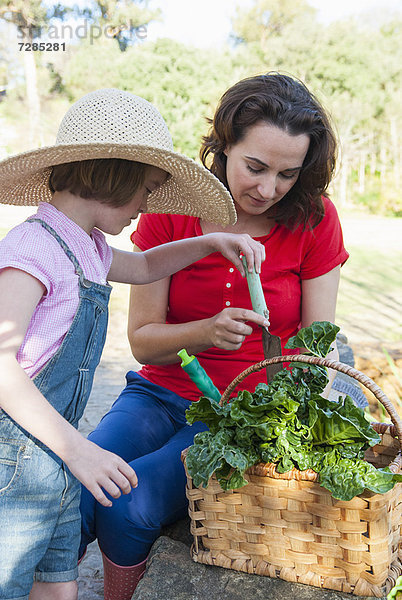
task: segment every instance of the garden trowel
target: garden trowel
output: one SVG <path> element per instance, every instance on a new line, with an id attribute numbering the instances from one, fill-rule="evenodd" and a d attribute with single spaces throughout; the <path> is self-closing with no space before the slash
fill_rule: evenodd
<path id="1" fill-rule="evenodd" d="M 255 269 L 251 274 L 248 270 L 246 258 L 243 255 L 242 259 L 243 265 L 246 272 L 247 281 L 253 309 L 256 312 L 269 320 L 269 315 L 263 291 L 259 274 L 255 273 Z M 265 359 L 271 358 L 275 356 L 281 356 L 282 353 L 280 337 L 270 334 L 268 327 L 261 327 L 262 331 L 262 336 L 263 350 Z M 282 363 L 270 365 L 266 367 L 267 380 L 268 384 L 273 379 L 274 375 L 282 369 Z"/>

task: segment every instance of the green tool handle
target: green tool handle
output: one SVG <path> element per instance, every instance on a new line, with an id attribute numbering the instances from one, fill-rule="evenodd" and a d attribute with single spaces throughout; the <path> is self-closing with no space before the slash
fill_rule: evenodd
<path id="1" fill-rule="evenodd" d="M 193 355 L 189 356 L 186 350 L 182 349 L 177 354 L 182 360 L 181 366 L 191 379 L 203 395 L 208 397 L 219 403 L 221 396 L 221 394 L 203 368 L 200 364 L 197 358 Z"/>
<path id="2" fill-rule="evenodd" d="M 241 259 L 246 273 L 247 281 L 253 309 L 254 311 L 268 319 L 269 319 L 269 312 L 266 303 L 259 274 L 255 272 L 255 268 L 251 274 L 248 270 L 246 257 L 243 255 Z"/>

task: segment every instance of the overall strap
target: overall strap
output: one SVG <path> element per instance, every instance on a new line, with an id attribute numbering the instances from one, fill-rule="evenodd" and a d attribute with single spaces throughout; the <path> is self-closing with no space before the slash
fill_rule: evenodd
<path id="1" fill-rule="evenodd" d="M 74 266 L 76 274 L 80 277 L 80 283 L 85 285 L 86 280 L 84 274 L 80 265 L 76 257 L 71 251 L 66 243 L 57 233 L 51 226 L 41 219 L 35 218 L 30 218 L 26 220 L 29 222 L 37 222 L 41 224 L 41 226 L 53 236 L 59 244 L 67 256 Z"/>

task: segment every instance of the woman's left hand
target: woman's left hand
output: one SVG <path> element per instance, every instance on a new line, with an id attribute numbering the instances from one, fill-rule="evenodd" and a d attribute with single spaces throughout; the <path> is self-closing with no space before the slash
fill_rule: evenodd
<path id="1" fill-rule="evenodd" d="M 255 267 L 256 274 L 261 272 L 261 265 L 265 258 L 265 247 L 259 242 L 253 239 L 250 235 L 246 234 L 218 233 L 206 234 L 211 237 L 212 242 L 217 251 L 218 251 L 235 265 L 243 277 L 246 275 L 241 259 L 241 255 L 245 255 L 249 272 L 252 273 Z"/>

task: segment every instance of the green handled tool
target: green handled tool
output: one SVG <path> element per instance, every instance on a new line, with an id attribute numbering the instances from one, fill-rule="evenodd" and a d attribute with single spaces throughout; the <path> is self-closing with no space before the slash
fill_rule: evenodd
<path id="1" fill-rule="evenodd" d="M 269 315 L 263 291 L 259 274 L 254 271 L 251 274 L 248 270 L 246 257 L 242 255 L 242 261 L 246 274 L 247 281 L 252 304 L 253 310 L 269 320 Z M 270 334 L 268 327 L 261 327 L 262 331 L 262 338 L 264 357 L 266 359 L 276 356 L 281 356 L 282 353 L 280 337 Z M 268 384 L 273 379 L 274 375 L 282 369 L 282 363 L 270 365 L 266 367 L 267 380 Z"/>
<path id="2" fill-rule="evenodd" d="M 189 356 L 186 350 L 182 349 L 177 354 L 182 359 L 181 366 L 202 393 L 204 395 L 212 399 L 217 402 L 220 402 L 221 394 L 203 368 L 200 364 L 197 358 L 193 355 Z"/>

